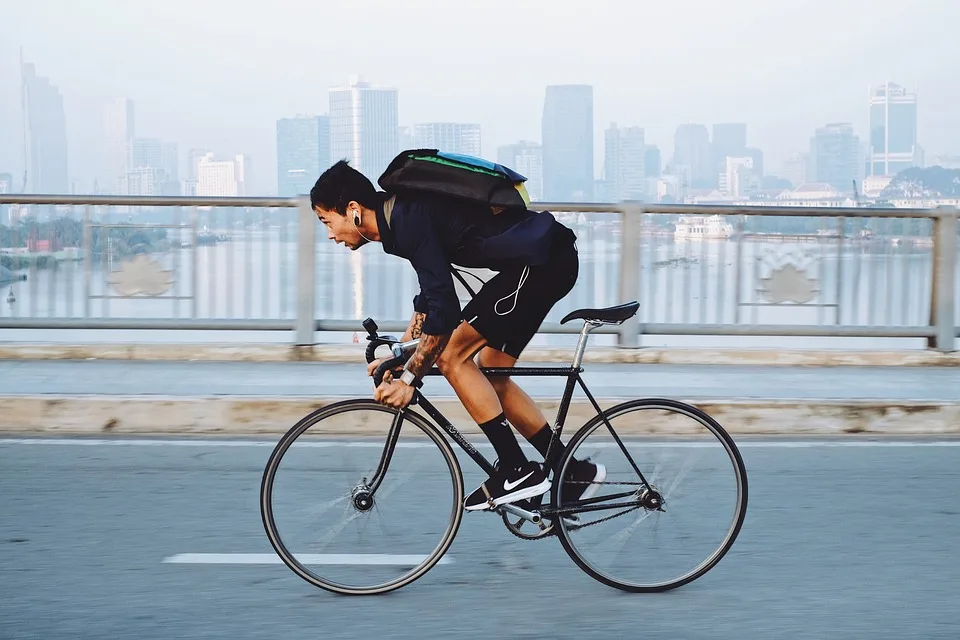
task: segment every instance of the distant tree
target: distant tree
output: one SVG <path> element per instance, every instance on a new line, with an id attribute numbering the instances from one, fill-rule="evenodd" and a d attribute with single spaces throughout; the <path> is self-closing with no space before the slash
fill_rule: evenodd
<path id="1" fill-rule="evenodd" d="M 960 169 L 947 169 L 939 165 L 931 167 L 923 168 L 915 167 L 904 170 L 895 175 L 889 184 L 881 194 L 882 198 L 891 199 L 909 197 L 960 197 Z"/>

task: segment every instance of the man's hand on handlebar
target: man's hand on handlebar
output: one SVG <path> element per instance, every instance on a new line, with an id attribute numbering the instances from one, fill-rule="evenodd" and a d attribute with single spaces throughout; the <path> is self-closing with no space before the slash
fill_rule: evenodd
<path id="1" fill-rule="evenodd" d="M 392 378 L 391 372 L 387 371 L 384 376 L 383 381 L 375 391 L 374 399 L 378 402 L 396 409 L 401 409 L 407 407 L 413 399 L 415 388 Z"/>
<path id="2" fill-rule="evenodd" d="M 369 363 L 367 368 L 368 376 L 372 377 L 377 369 L 381 364 L 390 358 L 379 358 Z M 384 379 L 386 382 L 388 374 L 392 379 L 392 375 L 389 371 L 385 373 Z"/>

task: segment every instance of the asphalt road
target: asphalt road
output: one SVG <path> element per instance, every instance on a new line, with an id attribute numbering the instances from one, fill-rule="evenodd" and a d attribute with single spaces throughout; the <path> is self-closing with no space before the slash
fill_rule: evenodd
<path id="1" fill-rule="evenodd" d="M 568 559 L 555 539 L 529 543 L 510 536 L 495 516 L 467 513 L 449 555 L 456 561 L 435 567 L 417 582 L 389 595 L 369 598 L 338 596 L 313 588 L 282 565 L 171 564 L 163 559 L 183 553 L 271 553 L 257 511 L 260 476 L 272 444 L 229 441 L 18 441 L 4 439 L 0 449 L 0 638 L 156 638 L 509 638 L 881 639 L 960 638 L 960 441 L 742 441 L 750 481 L 750 503 L 745 527 L 731 552 L 711 572 L 690 585 L 662 595 L 632 595 L 613 590 L 589 578 Z M 317 467 L 337 466 L 343 447 L 317 449 Z M 470 488 L 481 480 L 477 471 L 464 464 L 465 482 Z"/>
<path id="2" fill-rule="evenodd" d="M 0 361 L 0 395 L 46 394 L 65 395 L 232 395 L 293 396 L 372 396 L 372 385 L 364 364 L 122 361 Z M 960 367 L 820 367 L 812 368 L 769 366 L 604 364 L 586 364 L 584 378 L 594 395 L 607 398 L 665 396 L 677 398 L 844 399 L 934 401 L 960 401 Z M 528 377 L 518 381 L 534 397 L 560 397 L 564 382 L 557 378 Z M 428 397 L 455 396 L 442 376 L 430 376 L 424 386 Z"/>

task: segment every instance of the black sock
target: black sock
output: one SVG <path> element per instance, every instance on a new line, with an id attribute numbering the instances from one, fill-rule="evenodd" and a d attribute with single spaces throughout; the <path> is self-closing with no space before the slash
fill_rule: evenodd
<path id="1" fill-rule="evenodd" d="M 527 461 L 514 433 L 503 413 L 494 419 L 479 425 L 480 428 L 492 444 L 499 458 L 499 468 L 512 468 L 520 465 Z"/>
<path id="2" fill-rule="evenodd" d="M 552 431 L 546 423 L 538 432 L 528 439 L 531 444 L 535 447 L 540 454 L 546 458 L 551 439 L 553 435 Z M 559 463 L 566 448 L 558 439 L 550 451 L 550 456 L 551 460 L 545 460 L 548 466 L 556 472 Z"/>

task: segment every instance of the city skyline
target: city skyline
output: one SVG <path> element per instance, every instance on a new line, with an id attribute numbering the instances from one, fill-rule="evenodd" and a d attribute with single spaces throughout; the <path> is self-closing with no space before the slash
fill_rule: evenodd
<path id="1" fill-rule="evenodd" d="M 166 0 L 149 16 L 121 0 L 101 0 L 89 5 L 70 5 L 51 13 L 40 3 L 8 2 L 0 28 L 0 171 L 22 174 L 18 55 L 20 45 L 39 71 L 59 87 L 65 99 L 70 174 L 86 191 L 103 168 L 102 153 L 95 153 L 104 103 L 125 96 L 137 102 L 137 134 L 177 142 L 181 149 L 205 148 L 228 154 L 246 152 L 256 161 L 258 187 L 275 183 L 275 120 L 298 113 L 324 114 L 328 88 L 342 83 L 349 73 L 360 73 L 372 81 L 400 88 L 399 115 L 402 125 L 449 120 L 480 123 L 483 131 L 482 156 L 495 157 L 497 147 L 521 140 L 539 140 L 544 87 L 555 84 L 590 84 L 595 88 L 594 163 L 596 178 L 603 159 L 602 134 L 610 122 L 643 127 L 648 143 L 659 145 L 666 165 L 675 128 L 682 123 L 747 122 L 750 147 L 763 149 L 767 174 L 796 153 L 806 151 L 812 131 L 826 123 L 850 120 L 862 141 L 868 139 L 868 89 L 890 79 L 917 93 L 920 104 L 918 135 L 928 157 L 960 151 L 956 104 L 960 103 L 960 57 L 948 27 L 960 21 L 960 5 L 952 0 L 932 0 L 920 10 L 902 3 L 857 0 L 841 3 L 807 0 L 782 6 L 737 0 L 722 4 L 690 1 L 665 4 L 598 2 L 585 12 L 580 4 L 558 0 L 546 11 L 540 5 L 497 1 L 452 4 L 426 0 L 401 6 L 373 0 L 334 6 L 284 0 L 260 12 L 239 11 L 223 0 L 200 3 Z M 512 39 L 510 48 L 494 44 L 496 33 Z"/>
<path id="2" fill-rule="evenodd" d="M 180 187 L 177 173 L 179 144 L 135 136 L 134 102 L 128 98 L 113 100 L 104 106 L 104 135 L 101 140 L 114 177 L 119 163 L 122 170 L 114 185 L 98 192 L 138 195 L 293 195 L 292 185 L 284 173 L 296 172 L 296 192 L 305 193 L 312 181 L 334 159 L 347 158 L 374 182 L 403 143 L 481 156 L 481 125 L 448 121 L 400 126 L 397 107 L 399 91 L 396 87 L 380 87 L 351 74 L 346 85 L 329 88 L 329 113 L 276 120 L 276 183 L 270 188 L 251 180 L 249 154 L 238 152 L 221 173 L 235 172 L 237 178 L 228 186 L 218 177 L 218 187 L 202 186 L 199 175 L 189 175 Z M 596 127 L 592 85 L 548 85 L 545 91 L 541 130 L 536 180 L 543 180 L 543 199 L 558 201 L 617 201 L 623 199 L 648 199 L 648 192 L 664 195 L 662 186 L 650 181 L 644 166 L 647 154 L 660 148 L 644 143 L 644 128 L 632 124 L 620 129 L 612 122 L 604 131 L 603 160 L 599 168 L 589 161 L 595 154 L 590 130 Z M 808 151 L 796 154 L 805 161 L 804 181 L 826 184 L 845 193 L 850 184 L 862 184 L 865 177 L 889 175 L 878 172 L 878 167 L 898 170 L 923 164 L 923 152 L 916 135 L 917 97 L 900 85 L 889 81 L 870 90 L 870 139 L 865 145 L 849 122 L 828 123 L 815 129 Z M 746 196 L 760 190 L 764 175 L 781 176 L 792 172 L 788 161 L 780 171 L 764 172 L 762 149 L 747 147 L 748 125 L 739 123 L 682 124 L 676 127 L 667 175 L 675 179 L 675 195 L 713 190 L 725 196 Z M 63 99 L 58 88 L 36 72 L 33 63 L 22 63 L 27 125 L 40 116 L 59 125 L 63 119 Z M 311 135 L 316 147 L 307 163 L 303 149 L 292 154 L 300 157 L 291 165 L 289 149 L 296 144 L 294 131 L 283 132 L 283 125 L 304 119 L 322 122 Z M 31 130 L 27 156 L 40 155 L 59 138 Z M 190 149 L 188 163 L 198 173 L 197 158 L 213 163 L 211 150 Z M 41 173 L 28 185 L 43 184 L 42 166 L 34 160 L 30 174 Z M 497 146 L 497 156 L 525 141 Z M 844 142 L 837 142 L 835 131 L 843 129 Z M 632 167 L 633 178 L 623 176 L 625 166 Z M 63 137 L 63 126 L 50 129 Z M 638 141 L 624 143 L 624 134 Z"/>

